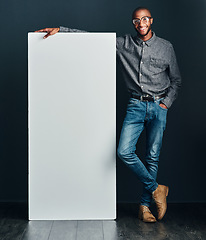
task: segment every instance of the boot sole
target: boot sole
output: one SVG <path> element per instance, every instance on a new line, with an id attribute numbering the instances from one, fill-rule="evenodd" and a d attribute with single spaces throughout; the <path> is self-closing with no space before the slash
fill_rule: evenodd
<path id="1" fill-rule="evenodd" d="M 142 217 L 138 217 L 139 219 L 146 223 L 155 223 L 157 221 L 153 220 L 155 221 L 147 221 L 143 220 L 143 218 Z"/>

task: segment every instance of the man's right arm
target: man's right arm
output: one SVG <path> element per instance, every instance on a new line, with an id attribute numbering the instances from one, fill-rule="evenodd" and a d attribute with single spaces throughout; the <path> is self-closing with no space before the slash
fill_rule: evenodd
<path id="1" fill-rule="evenodd" d="M 47 34 L 42 38 L 46 39 L 46 38 L 59 32 L 80 32 L 78 33 L 88 32 L 84 30 L 74 29 L 66 27 L 61 26 L 57 28 L 46 28 L 35 31 L 36 32 L 47 32 Z M 116 49 L 118 53 L 119 48 L 121 48 L 124 42 L 124 37 L 117 37 L 116 40 Z"/>
<path id="2" fill-rule="evenodd" d="M 42 38 L 46 39 L 46 38 L 59 32 L 77 32 L 81 33 L 88 32 L 84 30 L 74 29 L 66 27 L 61 26 L 57 28 L 46 28 L 35 31 L 36 32 L 47 32 L 47 34 Z M 123 45 L 125 40 L 124 37 L 117 37 L 116 40 L 116 49 L 118 54 L 119 49 L 122 48 Z"/>

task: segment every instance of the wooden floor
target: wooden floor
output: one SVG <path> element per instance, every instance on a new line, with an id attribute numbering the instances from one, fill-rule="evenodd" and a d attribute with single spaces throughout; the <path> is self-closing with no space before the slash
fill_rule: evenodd
<path id="1" fill-rule="evenodd" d="M 138 204 L 117 204 L 117 219 L 104 221 L 100 220 L 90 221 L 92 220 L 86 221 L 82 220 L 78 221 L 27 221 L 27 208 L 26 204 L 6 204 L 0 203 L 0 239 L 3 240 L 60 240 L 115 240 L 119 239 L 124 240 L 142 239 L 149 240 L 179 240 L 202 239 L 206 240 L 206 203 L 184 204 L 168 204 L 168 209 L 165 216 L 161 221 L 154 223 L 145 223 L 137 218 L 138 210 Z M 151 208 L 154 214 L 156 214 L 154 204 Z"/>

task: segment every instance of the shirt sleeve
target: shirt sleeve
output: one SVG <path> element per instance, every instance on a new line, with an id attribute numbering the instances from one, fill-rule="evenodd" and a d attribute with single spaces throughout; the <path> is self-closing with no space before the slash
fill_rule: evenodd
<path id="1" fill-rule="evenodd" d="M 61 26 L 58 28 L 60 28 L 59 32 L 81 32 L 79 33 L 84 32 L 88 32 L 84 30 L 74 29 L 66 27 Z"/>
<path id="2" fill-rule="evenodd" d="M 117 51 L 122 49 L 123 48 L 125 44 L 125 40 L 127 36 L 127 35 L 124 36 L 116 37 L 116 49 Z"/>
<path id="3" fill-rule="evenodd" d="M 88 31 L 76 29 L 74 29 L 66 27 L 61 26 L 58 28 L 60 28 L 59 32 L 81 32 L 79 33 L 83 32 L 81 33 L 86 32 L 84 33 L 88 32 Z M 118 50 L 122 44 L 123 40 L 123 38 L 121 37 L 117 37 L 116 40 L 116 48 L 117 52 Z"/>
<path id="4" fill-rule="evenodd" d="M 169 80 L 170 78 L 170 83 L 171 83 L 166 96 L 161 102 L 167 106 L 167 108 L 170 108 L 172 104 L 177 97 L 179 88 L 181 87 L 181 78 L 179 70 L 175 53 L 173 46 L 171 44 L 170 62 L 168 70 Z"/>

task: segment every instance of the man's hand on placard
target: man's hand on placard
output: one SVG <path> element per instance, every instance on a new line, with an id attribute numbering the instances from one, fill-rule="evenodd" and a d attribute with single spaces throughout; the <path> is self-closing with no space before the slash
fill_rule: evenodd
<path id="1" fill-rule="evenodd" d="M 34 32 L 47 32 L 47 33 L 43 38 L 45 39 L 50 36 L 56 34 L 58 31 L 59 33 L 60 28 L 43 28 L 45 29 L 41 29 Z"/>
<path id="2" fill-rule="evenodd" d="M 163 108 L 167 109 L 167 106 L 165 104 L 161 103 L 158 105 Z"/>

